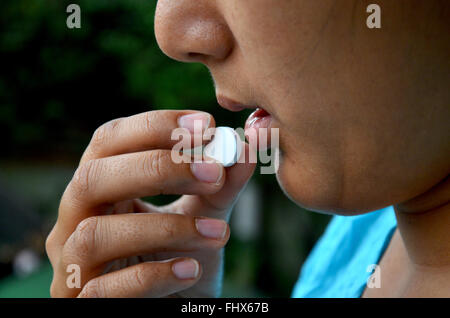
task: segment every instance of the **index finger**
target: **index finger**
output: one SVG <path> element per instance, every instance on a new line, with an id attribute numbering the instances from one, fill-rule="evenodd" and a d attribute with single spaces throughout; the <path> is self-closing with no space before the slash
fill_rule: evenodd
<path id="1" fill-rule="evenodd" d="M 94 134 L 80 161 L 80 165 L 90 160 L 133 152 L 156 149 L 171 149 L 179 140 L 172 140 L 172 132 L 177 128 L 184 128 L 194 135 L 194 124 L 202 128 L 201 134 L 208 128 L 215 125 L 214 119 L 209 113 L 190 110 L 159 110 L 146 112 L 128 117 L 121 118 L 113 120 L 104 124 L 97 129 Z"/>

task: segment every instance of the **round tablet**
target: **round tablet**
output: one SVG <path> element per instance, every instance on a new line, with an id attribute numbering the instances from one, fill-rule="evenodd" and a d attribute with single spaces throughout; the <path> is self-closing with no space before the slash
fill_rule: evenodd
<path id="1" fill-rule="evenodd" d="M 233 128 L 221 126 L 222 127 L 216 127 L 213 140 L 205 146 L 204 151 L 204 155 L 214 159 L 219 162 L 225 167 L 229 167 L 233 165 L 237 162 L 240 157 L 242 150 L 242 143 L 239 136 Z"/>

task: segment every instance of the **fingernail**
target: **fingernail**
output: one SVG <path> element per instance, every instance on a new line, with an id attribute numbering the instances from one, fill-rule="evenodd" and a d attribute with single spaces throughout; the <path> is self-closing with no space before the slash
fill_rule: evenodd
<path id="1" fill-rule="evenodd" d="M 199 265 L 197 261 L 192 259 L 188 260 L 186 260 L 177 262 L 172 266 L 172 270 L 175 275 L 178 279 L 192 279 L 197 277 L 199 272 Z"/>
<path id="2" fill-rule="evenodd" d="M 204 236 L 208 238 L 219 239 L 223 239 L 225 236 L 227 229 L 227 225 L 224 221 L 215 219 L 211 219 L 197 218 L 195 222 L 196 222 L 196 227 L 199 233 Z"/>
<path id="3" fill-rule="evenodd" d="M 203 182 L 219 184 L 222 178 L 223 174 L 223 167 L 219 163 L 211 162 L 195 162 L 191 164 L 191 170 L 193 174 L 198 180 Z"/>
<path id="4" fill-rule="evenodd" d="M 211 116 L 209 114 L 199 112 L 201 113 L 195 113 L 182 116 L 178 118 L 178 123 L 179 127 L 188 129 L 192 134 L 202 134 L 209 126 L 211 120 Z"/>

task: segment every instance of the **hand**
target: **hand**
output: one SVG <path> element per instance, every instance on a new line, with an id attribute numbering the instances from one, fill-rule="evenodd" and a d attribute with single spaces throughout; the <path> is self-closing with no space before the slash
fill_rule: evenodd
<path id="1" fill-rule="evenodd" d="M 125 118 L 116 119 L 103 125 L 97 129 L 61 199 L 57 222 L 46 240 L 46 249 L 54 271 L 51 292 L 52 297 L 211 297 L 218 296 L 220 286 L 223 248 L 230 235 L 227 223 L 231 208 L 239 193 L 253 173 L 255 164 L 241 163 L 225 169 L 218 163 L 174 163 L 171 159 L 172 147 L 178 140 L 171 140 L 171 131 L 181 125 L 193 131 L 193 119 L 202 120 L 205 126 L 214 127 L 214 119 L 208 113 L 189 111 L 152 111 Z M 178 200 L 166 206 L 156 206 L 143 202 L 138 198 L 161 194 L 184 194 Z M 71 264 L 78 264 L 81 273 L 80 288 L 69 288 L 66 282 L 68 275 L 67 266 Z M 245 152 L 248 159 L 249 146 L 245 143 Z"/>

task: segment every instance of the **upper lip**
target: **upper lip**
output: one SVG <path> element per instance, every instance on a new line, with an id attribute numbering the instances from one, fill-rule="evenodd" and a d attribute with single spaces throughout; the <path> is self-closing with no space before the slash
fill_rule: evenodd
<path id="1" fill-rule="evenodd" d="M 218 104 L 224 108 L 234 112 L 236 112 L 240 111 L 244 109 L 256 109 L 260 107 L 257 105 L 247 105 L 236 101 L 223 95 L 218 94 L 217 96 L 217 100 Z"/>

